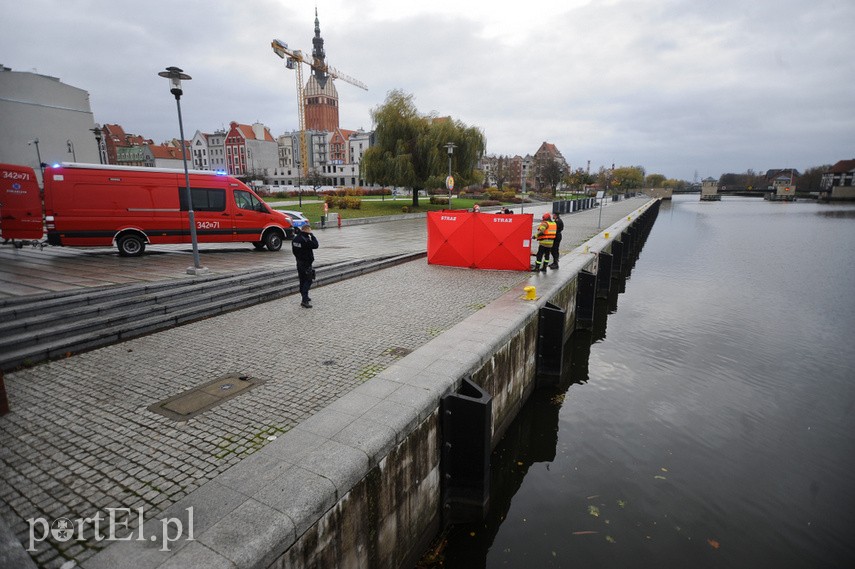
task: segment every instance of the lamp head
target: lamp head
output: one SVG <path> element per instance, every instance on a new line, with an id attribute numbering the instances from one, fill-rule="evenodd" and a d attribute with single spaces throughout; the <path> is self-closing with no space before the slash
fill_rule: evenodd
<path id="1" fill-rule="evenodd" d="M 183 93 L 181 85 L 181 80 L 188 80 L 193 79 L 188 75 L 183 73 L 182 69 L 173 66 L 165 68 L 166 70 L 158 73 L 159 76 L 169 79 L 171 86 L 170 92 L 178 99 Z"/>

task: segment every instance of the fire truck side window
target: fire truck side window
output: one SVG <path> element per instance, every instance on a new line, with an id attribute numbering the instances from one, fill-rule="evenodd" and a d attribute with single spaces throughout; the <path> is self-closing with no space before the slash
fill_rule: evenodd
<path id="1" fill-rule="evenodd" d="M 253 195 L 248 192 L 240 190 L 234 190 L 235 201 L 238 208 L 253 211 L 260 211 L 261 207 L 260 203 Z"/>
<path id="2" fill-rule="evenodd" d="M 197 188 L 191 188 L 192 199 L 192 203 L 194 211 L 209 211 L 220 212 L 225 211 L 225 190 L 221 189 Z M 182 186 L 179 190 L 180 209 L 183 211 L 188 211 L 186 196 L 186 189 Z"/>

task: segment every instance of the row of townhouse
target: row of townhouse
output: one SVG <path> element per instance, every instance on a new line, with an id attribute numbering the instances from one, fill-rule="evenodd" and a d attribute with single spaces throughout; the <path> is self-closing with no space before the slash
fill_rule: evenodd
<path id="1" fill-rule="evenodd" d="M 555 145 L 544 141 L 533 155 L 520 156 L 484 155 L 479 162 L 478 168 L 483 171 L 486 185 L 491 186 L 507 185 L 514 188 L 532 191 L 539 191 L 549 186 L 547 169 L 551 167 L 557 168 L 562 174 L 570 172 L 570 166 Z"/>
<path id="2" fill-rule="evenodd" d="M 308 163 L 304 169 L 301 155 L 300 132 L 292 132 L 281 135 L 274 140 L 268 128 L 260 123 L 245 125 L 232 122 L 228 131 L 220 130 L 210 134 L 197 131 L 190 143 L 194 169 L 221 171 L 238 176 L 245 176 L 261 180 L 275 188 L 307 184 L 307 176 L 324 179 L 324 185 L 337 186 L 363 186 L 366 182 L 361 178 L 359 165 L 363 155 L 373 142 L 373 132 L 337 129 L 333 132 L 316 131 L 310 130 L 305 132 Z"/>
<path id="3" fill-rule="evenodd" d="M 286 133 L 274 139 L 269 129 L 260 122 L 249 125 L 231 122 L 228 130 L 222 129 L 207 134 L 197 130 L 192 139 L 186 142 L 188 159 L 193 169 L 225 172 L 231 175 L 251 178 L 276 189 L 308 184 L 307 175 L 315 182 L 320 180 L 324 186 L 366 186 L 360 174 L 360 162 L 364 153 L 373 144 L 373 132 L 337 129 L 333 132 L 305 131 L 308 167 L 303 167 L 300 151 L 300 132 Z M 139 136 L 126 134 L 120 125 L 107 124 L 102 127 L 101 152 L 104 163 L 133 166 L 182 168 L 181 141 L 175 140 L 159 145 Z"/>

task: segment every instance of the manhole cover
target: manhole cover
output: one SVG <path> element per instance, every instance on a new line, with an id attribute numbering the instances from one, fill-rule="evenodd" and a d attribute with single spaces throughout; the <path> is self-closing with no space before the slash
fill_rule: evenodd
<path id="1" fill-rule="evenodd" d="M 178 421 L 184 421 L 189 419 L 263 383 L 262 381 L 245 375 L 233 374 L 216 379 L 149 406 L 148 410 L 158 413 L 168 418 Z"/>

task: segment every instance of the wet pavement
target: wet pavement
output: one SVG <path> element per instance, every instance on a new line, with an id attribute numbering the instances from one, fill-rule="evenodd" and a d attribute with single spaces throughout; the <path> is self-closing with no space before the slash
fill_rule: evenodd
<path id="1" fill-rule="evenodd" d="M 79 248 L 47 246 L 43 248 L 26 245 L 20 249 L 6 243 L 0 247 L 0 298 L 73 290 L 86 287 L 97 287 L 128 283 L 188 279 L 186 269 L 193 265 L 191 245 L 150 245 L 141 258 L 120 257 L 115 247 Z M 425 250 L 426 226 L 423 217 L 408 220 L 318 229 L 315 234 L 323 241 L 323 255 L 319 255 L 319 263 L 329 264 L 385 254 L 393 255 Z M 254 269 L 276 268 L 295 265 L 288 240 L 278 252 L 256 251 L 250 243 L 199 244 L 200 262 L 212 274 L 225 274 Z"/>
<path id="2" fill-rule="evenodd" d="M 28 519 L 90 518 L 108 508 L 142 508 L 148 520 L 359 385 L 532 276 L 526 272 L 473 270 L 430 265 L 423 259 L 312 290 L 314 309 L 301 309 L 296 295 L 5 375 L 11 413 L 0 418 L 0 476 L 0 517 L 24 544 L 28 538 Z M 120 258 L 113 249 L 90 250 L 53 248 L 12 250 L 7 246 L 0 248 L 0 278 L 8 296 L 148 280 L 183 279 L 192 259 L 189 246 L 154 246 L 144 258 Z M 426 250 L 426 223 L 418 219 L 318 230 L 317 264 Z M 253 378 L 258 385 L 184 422 L 151 411 L 150 406 L 222 377 L 239 375 Z M 287 244 L 281 253 L 255 252 L 250 245 L 200 245 L 202 263 L 215 273 L 295 264 Z M 107 543 L 96 543 L 90 530 L 85 541 L 35 543 L 34 559 L 41 567 L 58 568 L 71 559 L 81 564 Z M 599 209 L 566 215 L 562 252 L 570 251 L 598 233 Z M 648 198 L 634 198 L 603 207 L 601 225 L 603 229 L 648 202 Z M 547 207 L 526 207 L 526 213 L 543 213 Z"/>

